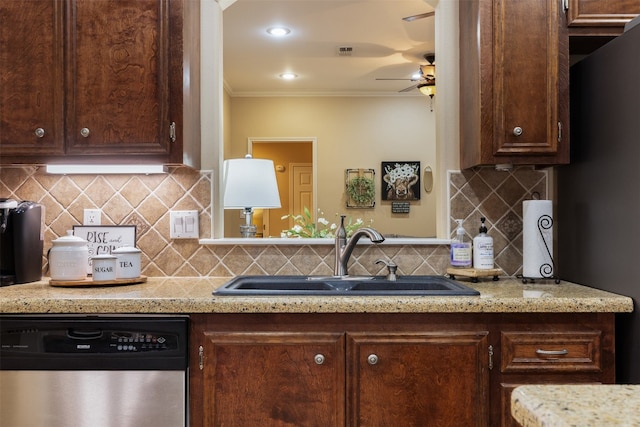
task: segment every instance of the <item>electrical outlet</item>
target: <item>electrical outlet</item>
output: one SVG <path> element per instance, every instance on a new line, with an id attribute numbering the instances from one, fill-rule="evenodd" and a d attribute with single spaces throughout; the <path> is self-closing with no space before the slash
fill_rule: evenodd
<path id="1" fill-rule="evenodd" d="M 199 238 L 198 211 L 193 210 L 191 211 L 170 211 L 170 238 L 175 239 L 180 239 Z"/>
<path id="2" fill-rule="evenodd" d="M 99 209 L 84 209 L 84 214 L 83 225 L 96 226 L 101 225 L 101 210 Z"/>

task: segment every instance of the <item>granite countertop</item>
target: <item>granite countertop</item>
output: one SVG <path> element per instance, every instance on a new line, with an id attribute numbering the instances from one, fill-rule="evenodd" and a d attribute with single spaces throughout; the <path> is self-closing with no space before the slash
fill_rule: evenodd
<path id="1" fill-rule="evenodd" d="M 467 313 L 586 312 L 633 312 L 633 301 L 627 297 L 567 282 L 556 284 L 551 280 L 539 280 L 534 284 L 525 284 L 514 278 L 502 278 L 498 281 L 487 280 L 476 283 L 460 280 L 466 285 L 481 292 L 481 296 L 438 296 L 434 297 L 408 296 L 259 296 L 248 297 L 212 295 L 212 291 L 224 284 L 230 277 L 152 277 L 145 283 L 104 287 L 53 287 L 45 280 L 33 283 L 8 286 L 0 288 L 0 313 L 240 313 L 357 313 L 362 312 L 387 313 Z"/>
<path id="2" fill-rule="evenodd" d="M 511 396 L 511 411 L 514 418 L 524 427 L 551 427 L 578 426 L 585 427 L 618 426 L 640 426 L 640 385 L 528 385 L 515 388 Z"/>

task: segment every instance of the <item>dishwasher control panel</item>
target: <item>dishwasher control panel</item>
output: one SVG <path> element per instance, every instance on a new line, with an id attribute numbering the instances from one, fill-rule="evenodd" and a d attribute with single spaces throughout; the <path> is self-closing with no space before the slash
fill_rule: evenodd
<path id="1" fill-rule="evenodd" d="M 49 315 L 0 315 L 0 370 L 24 369 L 38 370 L 182 370 L 188 366 L 188 317 L 179 315 L 67 315 L 63 316 Z"/>
<path id="2" fill-rule="evenodd" d="M 160 335 L 147 332 L 111 332 L 111 338 L 110 347 L 115 349 L 117 351 L 158 351 L 176 349 L 177 347 L 177 337 L 174 335 Z"/>
<path id="3" fill-rule="evenodd" d="M 126 352 L 157 352 L 177 350 L 179 345 L 178 334 L 162 332 L 119 330 L 108 330 L 100 328 L 81 328 L 49 329 L 32 329 L 8 331 L 3 331 L 0 343 L 2 352 L 47 353 L 100 353 L 104 354 Z"/>

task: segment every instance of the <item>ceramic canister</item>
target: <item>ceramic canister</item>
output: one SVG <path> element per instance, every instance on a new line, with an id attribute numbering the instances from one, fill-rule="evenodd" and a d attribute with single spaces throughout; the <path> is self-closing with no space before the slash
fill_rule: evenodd
<path id="1" fill-rule="evenodd" d="M 99 255 L 92 257 L 92 273 L 94 281 L 112 281 L 116 279 L 116 256 L 112 255 L 104 254 L 106 255 Z"/>
<path id="2" fill-rule="evenodd" d="M 140 277 L 141 271 L 141 253 L 140 249 L 133 247 L 123 247 L 112 250 L 112 254 L 117 256 L 117 261 L 116 274 L 118 279 L 127 279 Z"/>
<path id="3" fill-rule="evenodd" d="M 50 275 L 52 280 L 65 281 L 73 281 L 86 279 L 89 254 L 87 241 L 79 237 L 73 235 L 73 231 L 67 231 L 67 235 L 59 238 L 52 241 L 52 247 L 49 252 L 48 257 Z"/>

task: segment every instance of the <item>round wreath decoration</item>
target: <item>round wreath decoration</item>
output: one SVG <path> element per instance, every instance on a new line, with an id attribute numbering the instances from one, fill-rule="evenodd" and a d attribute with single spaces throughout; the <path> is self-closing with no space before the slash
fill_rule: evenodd
<path id="1" fill-rule="evenodd" d="M 362 176 L 359 176 L 352 179 L 348 182 L 346 191 L 351 200 L 360 205 L 371 204 L 375 198 L 375 182 L 370 178 Z"/>

